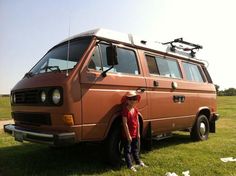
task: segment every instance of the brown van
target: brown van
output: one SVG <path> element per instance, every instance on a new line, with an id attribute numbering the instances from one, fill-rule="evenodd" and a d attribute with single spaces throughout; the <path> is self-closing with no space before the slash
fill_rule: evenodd
<path id="1" fill-rule="evenodd" d="M 194 140 L 207 140 L 209 132 L 215 132 L 215 122 L 219 117 L 216 111 L 216 94 L 215 87 L 203 62 L 195 58 L 195 51 L 203 47 L 187 42 L 181 38 L 165 43 L 159 43 L 142 40 L 134 36 L 103 29 L 96 29 L 72 37 L 60 43 L 48 51 L 43 57 L 15 86 L 11 92 L 11 99 L 12 117 L 16 123 L 3 126 L 6 133 L 11 133 L 18 142 L 29 141 L 56 146 L 65 145 L 88 141 L 105 141 L 109 157 L 114 161 L 120 159 L 119 149 L 120 145 L 121 115 L 121 99 L 129 90 L 135 90 L 141 95 L 141 100 L 138 105 L 142 139 L 150 139 L 155 136 L 164 137 L 172 131 L 181 130 L 188 130 Z"/>

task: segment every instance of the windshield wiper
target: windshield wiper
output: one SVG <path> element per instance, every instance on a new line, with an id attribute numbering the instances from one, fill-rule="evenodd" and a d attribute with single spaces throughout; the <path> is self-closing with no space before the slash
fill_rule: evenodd
<path id="1" fill-rule="evenodd" d="M 47 72 L 48 69 L 53 72 L 53 71 L 57 71 L 61 72 L 60 68 L 58 67 L 60 66 L 46 66 L 42 68 L 41 67 L 40 71 L 43 70 L 45 70 Z M 56 69 L 57 70 L 54 69 L 55 67 Z"/>
<path id="2" fill-rule="evenodd" d="M 30 78 L 31 77 L 35 75 L 31 72 L 27 72 L 24 77 Z"/>

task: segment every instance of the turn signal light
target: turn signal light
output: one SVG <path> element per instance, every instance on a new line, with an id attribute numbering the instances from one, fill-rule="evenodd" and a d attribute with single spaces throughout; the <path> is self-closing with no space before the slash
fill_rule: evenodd
<path id="1" fill-rule="evenodd" d="M 74 124 L 74 120 L 73 115 L 65 115 L 64 114 L 63 119 L 64 124 L 68 125 L 69 126 L 75 125 Z"/>

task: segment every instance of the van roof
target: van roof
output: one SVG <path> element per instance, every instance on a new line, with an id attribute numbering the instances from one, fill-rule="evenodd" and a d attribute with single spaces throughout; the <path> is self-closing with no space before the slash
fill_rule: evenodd
<path id="1" fill-rule="evenodd" d="M 153 50 L 161 52 L 166 53 L 177 56 L 183 57 L 189 59 L 193 59 L 199 61 L 203 61 L 196 58 L 191 57 L 191 56 L 190 52 L 180 50 L 179 51 L 177 46 L 177 50 L 174 51 L 176 52 L 171 51 L 171 45 L 166 45 L 166 44 L 155 41 L 151 41 L 145 40 L 140 37 L 130 34 L 123 33 L 111 30 L 100 28 L 96 28 L 98 29 L 95 29 L 87 31 L 81 33 L 70 37 L 62 41 L 61 43 L 66 42 L 66 41 L 81 37 L 91 36 L 95 36 L 100 39 L 115 41 L 119 43 L 123 43 L 134 46 L 139 47 L 145 48 L 151 50 Z"/>

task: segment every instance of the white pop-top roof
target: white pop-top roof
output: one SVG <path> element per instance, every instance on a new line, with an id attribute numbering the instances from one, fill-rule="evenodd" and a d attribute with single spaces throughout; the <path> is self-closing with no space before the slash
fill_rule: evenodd
<path id="1" fill-rule="evenodd" d="M 190 59 L 193 59 L 190 55 L 189 53 L 177 50 L 175 52 L 171 52 L 170 50 L 170 46 L 168 45 L 163 45 L 162 43 L 154 41 L 148 41 L 143 39 L 143 38 L 129 34 L 118 32 L 106 29 L 101 28 L 97 28 L 99 29 L 90 30 L 68 38 L 67 39 L 62 41 L 61 43 L 66 41 L 74 39 L 79 37 L 88 36 L 94 36 L 98 37 L 102 39 L 108 39 L 114 41 L 116 41 L 142 47 L 154 50 L 160 51 L 166 53 L 170 53 L 173 55 L 175 55 L 183 57 Z"/>

